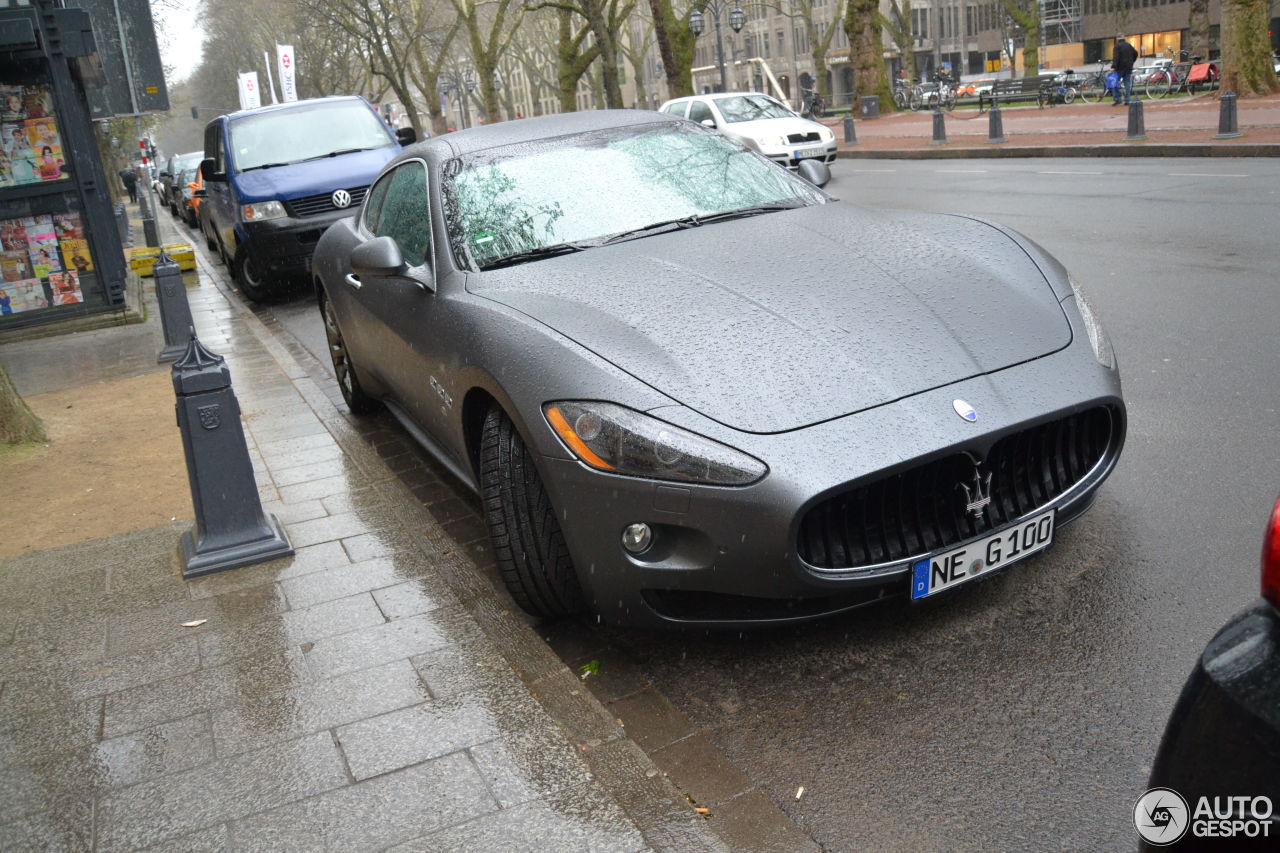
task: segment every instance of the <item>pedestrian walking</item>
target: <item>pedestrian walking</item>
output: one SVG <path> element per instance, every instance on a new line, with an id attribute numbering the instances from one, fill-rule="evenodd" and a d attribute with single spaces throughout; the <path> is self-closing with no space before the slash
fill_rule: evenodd
<path id="1" fill-rule="evenodd" d="M 138 178 L 133 169 L 124 169 L 119 173 L 123 184 L 129 195 L 131 203 L 137 203 L 138 198 L 137 193 Z"/>
<path id="2" fill-rule="evenodd" d="M 1118 76 L 1118 84 L 1114 91 L 1114 98 L 1113 105 L 1121 105 L 1123 96 L 1123 103 L 1127 105 L 1131 101 L 1133 68 L 1138 56 L 1138 51 L 1121 35 L 1117 35 L 1111 68 Z"/>

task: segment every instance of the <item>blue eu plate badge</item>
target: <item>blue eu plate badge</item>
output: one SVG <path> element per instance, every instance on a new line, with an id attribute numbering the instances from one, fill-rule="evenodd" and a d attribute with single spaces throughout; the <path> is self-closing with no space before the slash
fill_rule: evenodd
<path id="1" fill-rule="evenodd" d="M 923 559 L 913 564 L 912 579 L 912 600 L 921 598 L 927 595 L 929 590 L 929 583 L 930 559 Z"/>

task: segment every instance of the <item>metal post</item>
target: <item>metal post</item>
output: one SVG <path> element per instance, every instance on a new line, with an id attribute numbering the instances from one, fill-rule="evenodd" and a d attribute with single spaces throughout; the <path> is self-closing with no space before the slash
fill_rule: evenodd
<path id="1" fill-rule="evenodd" d="M 945 117 L 940 109 L 935 108 L 933 112 L 933 137 L 930 145 L 938 145 L 947 143 L 945 124 Z"/>
<path id="2" fill-rule="evenodd" d="M 859 144 L 856 135 L 854 121 L 851 115 L 843 119 L 844 133 L 844 143 L 850 145 L 855 145 Z"/>
<path id="3" fill-rule="evenodd" d="M 1238 128 L 1237 97 L 1232 91 L 1226 91 L 1220 95 L 1220 109 L 1219 132 L 1212 138 L 1217 139 L 1226 139 L 1237 138 L 1243 135 Z"/>
<path id="4" fill-rule="evenodd" d="M 187 352 L 171 368 L 176 397 L 177 422 L 181 431 L 195 515 L 194 527 L 181 535 L 179 557 L 183 578 L 191 578 L 291 555 L 294 551 L 279 521 L 262 509 L 240 419 L 240 412 L 224 359 L 202 347 L 192 328 Z"/>
<path id="5" fill-rule="evenodd" d="M 724 92 L 728 91 L 727 87 L 725 66 L 724 61 L 721 28 L 721 8 L 717 3 L 714 8 L 716 39 L 717 62 L 719 70 L 720 82 L 720 91 Z"/>
<path id="6" fill-rule="evenodd" d="M 1129 105 L 1128 122 L 1128 134 L 1123 141 L 1142 141 L 1146 140 L 1143 106 L 1143 101 L 1134 99 Z"/>
<path id="7" fill-rule="evenodd" d="M 157 362 L 172 362 L 188 350 L 187 334 L 192 325 L 192 318 L 184 284 L 178 263 L 168 256 L 162 247 L 153 268 L 156 292 L 165 344 L 157 357 Z"/>
<path id="8" fill-rule="evenodd" d="M 993 101 L 992 107 L 989 113 L 989 135 L 986 141 L 989 143 L 1002 143 L 1007 141 L 1003 134 L 1002 118 L 1002 114 L 997 102 Z"/>

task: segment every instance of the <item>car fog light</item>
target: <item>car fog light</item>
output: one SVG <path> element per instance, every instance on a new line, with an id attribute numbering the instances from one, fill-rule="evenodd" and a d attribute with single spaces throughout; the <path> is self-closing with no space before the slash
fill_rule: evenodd
<path id="1" fill-rule="evenodd" d="M 622 537 L 622 543 L 625 550 L 632 554 L 641 554 L 651 546 L 653 538 L 651 529 L 646 523 L 633 523 L 624 529 Z"/>

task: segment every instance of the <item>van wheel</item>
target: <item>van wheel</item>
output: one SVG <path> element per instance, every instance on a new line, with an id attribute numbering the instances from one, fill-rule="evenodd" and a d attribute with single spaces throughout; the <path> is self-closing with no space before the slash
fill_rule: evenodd
<path id="1" fill-rule="evenodd" d="M 268 279 L 258 268 L 257 264 L 251 257 L 246 247 L 242 245 L 237 251 L 232 263 L 231 268 L 234 279 L 244 295 L 253 302 L 264 302 L 272 291 Z"/>
<path id="2" fill-rule="evenodd" d="M 533 462 L 533 454 L 529 453 L 511 421 L 499 407 L 493 406 L 487 414 L 482 427 L 480 454 L 480 475 L 481 495 L 490 538 L 501 577 L 517 604 L 534 616 L 559 617 L 584 610 L 583 594 L 556 515 Z"/>

